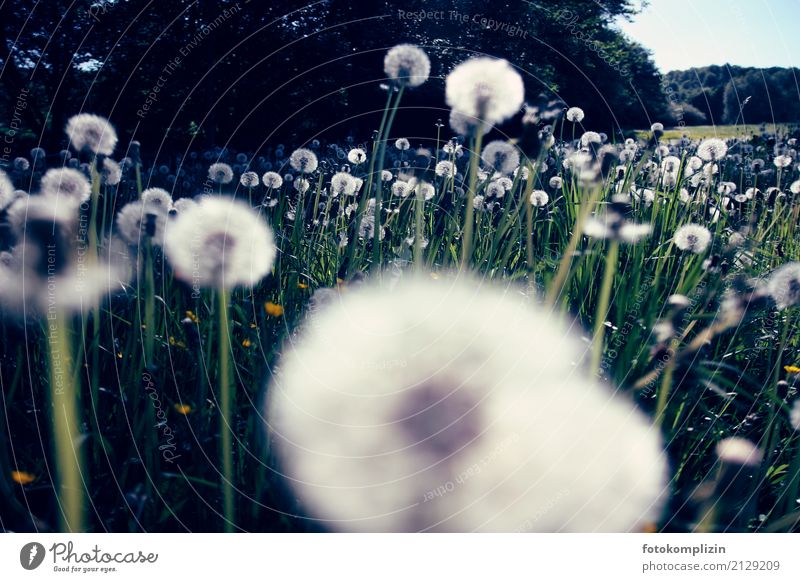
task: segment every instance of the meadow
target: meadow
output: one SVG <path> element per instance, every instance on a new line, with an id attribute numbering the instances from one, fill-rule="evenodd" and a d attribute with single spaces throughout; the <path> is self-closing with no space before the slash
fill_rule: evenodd
<path id="1" fill-rule="evenodd" d="M 0 173 L 0 303 L 2 311 L 0 450 L 3 529 L 31 531 L 796 531 L 800 522 L 800 406 L 797 396 L 800 284 L 797 128 L 785 124 L 745 133 L 731 127 L 683 128 L 674 135 L 658 123 L 624 142 L 584 126 L 581 105 L 526 96 L 518 72 L 502 59 L 474 58 L 456 66 L 445 81 L 450 123 L 431 127 L 430 136 L 407 138 L 393 122 L 405 94 L 428 81 L 430 58 L 415 46 L 398 45 L 385 56 L 386 106 L 375 134 L 238 152 L 233 146 L 185 152 L 158 166 L 146 165 L 148 143 L 118 143 L 116 129 L 104 118 L 82 113 L 70 119 L 62 152 L 33 150 Z M 519 133 L 503 124 L 521 118 Z"/>

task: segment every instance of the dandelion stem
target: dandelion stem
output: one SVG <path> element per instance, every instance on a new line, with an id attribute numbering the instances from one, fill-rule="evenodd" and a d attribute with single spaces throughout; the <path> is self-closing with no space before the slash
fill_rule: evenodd
<path id="1" fill-rule="evenodd" d="M 565 284 L 571 268 L 572 259 L 582 235 L 583 225 L 593 209 L 595 205 L 602 195 L 602 189 L 595 188 L 587 201 L 582 207 L 569 242 L 561 261 L 555 277 L 549 288 L 547 296 L 547 303 L 553 307 L 560 296 Z"/>
<path id="2" fill-rule="evenodd" d="M 91 165 L 90 173 L 91 175 L 91 202 L 90 219 L 88 231 L 90 249 L 88 255 L 91 263 L 97 263 L 99 253 L 97 216 L 98 212 L 100 185 L 100 177 L 97 166 L 97 157 L 95 157 Z"/>
<path id="3" fill-rule="evenodd" d="M 217 291 L 218 306 L 218 348 L 219 366 L 218 371 L 221 451 L 223 474 L 223 500 L 226 532 L 232 532 L 235 528 L 235 517 L 233 479 L 233 463 L 232 432 L 234 424 L 234 420 L 231 415 L 232 409 L 233 388 L 230 381 L 229 352 L 231 345 L 227 290 L 221 287 Z"/>
<path id="4" fill-rule="evenodd" d="M 61 531 L 73 533 L 84 531 L 84 478 L 82 452 L 79 444 L 81 427 L 78 400 L 78 393 L 72 370 L 72 353 L 66 314 L 59 310 L 53 319 L 48 318 L 48 349 L 50 382 L 49 382 L 52 410 L 53 435 L 56 457 L 56 474 L 58 478 L 57 490 L 61 515 Z"/>
<path id="5" fill-rule="evenodd" d="M 600 366 L 604 349 L 604 336 L 605 322 L 609 306 L 612 287 L 617 265 L 619 250 L 619 240 L 611 240 L 606 258 L 603 279 L 595 317 L 592 361 L 590 370 L 593 378 L 596 378 L 600 373 Z"/>
<path id="6" fill-rule="evenodd" d="M 373 268 L 379 268 L 381 261 L 381 252 L 382 248 L 381 241 L 382 222 L 381 217 L 383 185 L 382 175 L 387 142 L 399 104 L 403 94 L 404 88 L 402 84 L 399 89 L 384 129 L 379 137 L 379 151 L 377 159 L 378 166 L 374 180 L 377 184 L 375 202 L 375 210 L 374 223 L 375 225 L 373 243 Z"/>
<path id="7" fill-rule="evenodd" d="M 424 195 L 421 188 L 416 188 L 415 209 L 415 228 L 414 251 L 414 266 L 417 271 L 423 270 L 423 221 Z"/>
<path id="8" fill-rule="evenodd" d="M 371 156 L 367 180 L 367 185 L 360 195 L 359 202 L 355 215 L 355 219 L 350 231 L 350 237 L 347 258 L 345 264 L 346 269 L 345 278 L 349 277 L 355 264 L 355 256 L 358 244 L 358 235 L 360 228 L 362 219 L 362 215 L 368 199 L 371 193 L 375 160 L 375 147 L 380 144 L 386 123 L 393 94 L 389 90 L 381 121 L 373 148 L 373 155 Z"/>
<path id="9" fill-rule="evenodd" d="M 676 364 L 676 359 L 674 355 L 678 347 L 678 341 L 673 339 L 670 346 L 669 359 L 666 363 L 658 392 L 654 420 L 655 426 L 660 428 L 663 424 L 672 384 L 672 380 Z"/>
<path id="10" fill-rule="evenodd" d="M 528 274 L 528 281 L 529 287 L 533 287 L 535 283 L 534 264 L 533 235 L 533 205 L 530 199 L 533 188 L 534 177 L 536 166 L 528 162 L 528 175 L 522 202 L 525 206 L 526 212 L 526 254 Z"/>
<path id="11" fill-rule="evenodd" d="M 470 155 L 469 176 L 468 187 L 466 195 L 466 203 L 464 227 L 462 242 L 462 251 L 460 268 L 463 270 L 467 268 L 471 259 L 472 253 L 472 243 L 474 223 L 474 201 L 479 159 L 483 136 L 482 127 L 479 125 L 474 131 L 473 144 Z"/>
<path id="12" fill-rule="evenodd" d="M 145 287 L 144 310 L 144 324 L 145 328 L 144 339 L 145 367 L 149 367 L 154 365 L 155 310 L 155 290 L 152 242 L 150 237 L 144 237 L 143 244 L 143 252 L 144 256 L 143 269 L 143 275 Z"/>

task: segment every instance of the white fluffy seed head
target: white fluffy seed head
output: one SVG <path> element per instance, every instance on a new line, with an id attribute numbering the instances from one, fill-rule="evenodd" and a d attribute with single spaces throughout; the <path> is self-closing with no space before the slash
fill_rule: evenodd
<path id="1" fill-rule="evenodd" d="M 451 129 L 459 135 L 466 136 L 473 134 L 476 130 L 481 132 L 483 136 L 491 130 L 491 126 L 474 117 L 467 116 L 455 110 L 451 110 L 449 118 L 449 122 Z"/>
<path id="2" fill-rule="evenodd" d="M 226 163 L 219 162 L 213 164 L 209 167 L 208 174 L 209 179 L 218 184 L 227 184 L 232 181 L 234 176 L 232 168 Z"/>
<path id="3" fill-rule="evenodd" d="M 547 205 L 549 198 L 548 194 L 542 190 L 535 190 L 531 192 L 530 198 L 530 202 L 533 206 L 540 207 Z"/>
<path id="4" fill-rule="evenodd" d="M 312 173 L 318 168 L 318 160 L 316 154 L 311 150 L 303 148 L 299 148 L 292 153 L 289 159 L 291 167 L 295 170 L 302 173 Z"/>
<path id="5" fill-rule="evenodd" d="M 449 161 L 445 160 L 436 164 L 435 171 L 436 175 L 442 177 L 452 177 L 457 174 L 457 170 L 456 165 Z"/>
<path id="6" fill-rule="evenodd" d="M 674 243 L 678 249 L 691 252 L 697 254 L 702 254 L 707 249 L 711 242 L 712 236 L 710 231 L 702 225 L 690 223 L 679 227 L 675 232 L 673 238 Z"/>
<path id="7" fill-rule="evenodd" d="M 800 399 L 796 399 L 794 403 L 790 412 L 789 418 L 790 420 L 790 424 L 795 431 L 800 431 Z"/>
<path id="8" fill-rule="evenodd" d="M 658 433 L 630 402 L 588 379 L 586 369 L 573 364 L 583 358 L 584 346 L 544 309 L 535 307 L 517 290 L 462 277 L 403 279 L 391 290 L 369 284 L 336 296 L 312 318 L 299 338 L 286 348 L 267 396 L 268 424 L 285 473 L 306 511 L 333 529 L 347 531 L 633 531 L 659 518 L 666 489 L 666 465 Z"/>
<path id="9" fill-rule="evenodd" d="M 122 178 L 122 169 L 117 162 L 108 158 L 104 158 L 100 167 L 100 175 L 102 184 L 109 186 L 115 186 L 119 184 Z"/>
<path id="10" fill-rule="evenodd" d="M 173 204 L 172 196 L 166 190 L 159 188 L 148 188 L 142 192 L 140 199 L 148 206 L 157 208 L 163 212 L 168 212 Z"/>
<path id="11" fill-rule="evenodd" d="M 270 171 L 265 173 L 262 177 L 262 181 L 265 187 L 272 189 L 280 189 L 283 183 L 283 178 L 276 172 Z"/>
<path id="12" fill-rule="evenodd" d="M 716 138 L 709 138 L 700 143 L 697 149 L 697 156 L 703 160 L 708 161 L 717 161 L 722 159 L 726 155 L 728 148 L 726 143 L 722 139 Z"/>
<path id="13" fill-rule="evenodd" d="M 165 240 L 165 253 L 177 277 L 196 288 L 231 288 L 255 285 L 271 271 L 277 252 L 274 236 L 271 229 L 262 218 L 246 204 L 222 197 L 205 197 L 196 205 L 179 214 L 176 219 L 167 225 Z"/>
<path id="14" fill-rule="evenodd" d="M 800 304 L 800 262 L 790 262 L 779 267 L 772 272 L 769 277 L 767 283 L 767 290 L 779 309 L 785 309 Z"/>
<path id="15" fill-rule="evenodd" d="M 507 61 L 484 57 L 476 57 L 456 66 L 446 79 L 446 102 L 451 108 L 468 117 L 480 119 L 491 125 L 501 123 L 519 111 L 524 99 L 524 84 L 519 74 Z"/>
<path id="16" fill-rule="evenodd" d="M 139 247 L 145 239 L 149 237 L 153 243 L 159 246 L 163 244 L 165 228 L 167 221 L 169 206 L 164 207 L 156 204 L 148 204 L 140 200 L 125 205 L 118 213 L 116 218 L 118 233 L 123 240 L 130 245 Z"/>
<path id="17" fill-rule="evenodd" d="M 429 77 L 431 65 L 430 60 L 426 53 L 417 46 L 409 44 L 400 44 L 389 50 L 384 58 L 384 71 L 389 78 L 399 84 L 411 87 L 417 87 L 424 83 Z"/>
<path id="18" fill-rule="evenodd" d="M 755 466 L 760 464 L 763 455 L 761 451 L 750 441 L 743 438 L 735 437 L 731 437 L 722 440 L 717 444 L 716 451 L 719 460 L 725 463 L 746 466 Z"/>
<path id="19" fill-rule="evenodd" d="M 353 176 L 346 172 L 338 172 L 331 177 L 331 192 L 333 196 L 344 195 L 351 195 L 356 192 L 357 184 Z"/>
<path id="20" fill-rule="evenodd" d="M 367 159 L 367 155 L 363 148 L 355 148 L 348 151 L 347 158 L 349 162 L 355 165 L 359 165 L 364 163 Z"/>
<path id="21" fill-rule="evenodd" d="M 501 174 L 511 174 L 519 166 L 520 160 L 519 152 L 516 147 L 508 142 L 500 140 L 495 140 L 486 145 L 482 153 L 481 158 L 486 167 Z"/>
<path id="22" fill-rule="evenodd" d="M 584 118 L 584 111 L 580 108 L 576 107 L 572 107 L 567 110 L 566 115 L 567 120 L 574 123 L 580 123 Z"/>
<path id="23" fill-rule="evenodd" d="M 70 117 L 65 130 L 71 145 L 76 151 L 87 150 L 96 154 L 111 155 L 115 148 L 118 140 L 116 132 L 107 119 L 96 115 L 84 113 Z"/>
<path id="24" fill-rule="evenodd" d="M 242 174 L 240 178 L 240 184 L 245 188 L 256 188 L 259 184 L 259 178 L 256 173 L 251 171 L 247 171 Z"/>
<path id="25" fill-rule="evenodd" d="M 89 199 L 91 194 L 91 185 L 83 173 L 77 170 L 69 168 L 58 168 L 48 170 L 41 179 L 40 190 L 43 195 L 55 197 L 61 201 L 78 205 Z"/>

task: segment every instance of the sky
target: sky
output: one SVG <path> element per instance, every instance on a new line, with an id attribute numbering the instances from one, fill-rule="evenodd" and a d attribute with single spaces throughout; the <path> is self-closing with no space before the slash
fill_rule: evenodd
<path id="1" fill-rule="evenodd" d="M 800 66 L 800 0 L 650 0 L 649 5 L 631 22 L 619 21 L 618 26 L 631 38 L 651 50 L 656 64 L 662 73 L 715 64 L 727 64 L 756 67 L 785 66 Z M 640 6 L 640 0 L 633 0 L 634 5 Z"/>

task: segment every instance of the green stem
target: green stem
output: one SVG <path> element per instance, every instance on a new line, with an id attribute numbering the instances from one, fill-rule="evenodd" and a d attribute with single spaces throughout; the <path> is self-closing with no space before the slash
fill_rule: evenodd
<path id="1" fill-rule="evenodd" d="M 482 145 L 483 136 L 482 127 L 479 125 L 475 130 L 475 134 L 473 140 L 473 146 L 470 155 L 470 159 L 468 189 L 466 195 L 466 203 L 464 229 L 462 241 L 461 271 L 467 268 L 471 259 L 472 253 L 472 245 L 474 222 L 474 208 L 475 186 L 476 186 L 480 152 Z"/>
<path id="2" fill-rule="evenodd" d="M 154 365 L 155 312 L 155 290 L 152 243 L 149 237 L 145 237 L 143 241 L 144 248 L 143 275 L 145 286 L 145 296 L 144 300 L 145 304 L 144 322 L 145 328 L 144 338 L 145 346 L 145 368 L 150 367 Z"/>
<path id="3" fill-rule="evenodd" d="M 381 252 L 382 248 L 380 236 L 382 228 L 381 227 L 382 222 L 381 217 L 382 204 L 383 182 L 382 175 L 387 142 L 403 93 L 405 85 L 401 85 L 398 92 L 379 142 L 379 151 L 377 160 L 378 166 L 376 172 L 375 180 L 377 184 L 375 201 L 374 218 L 375 229 L 373 241 L 373 263 L 372 268 L 379 269 L 381 262 Z"/>
<path id="4" fill-rule="evenodd" d="M 423 220 L 424 198 L 421 188 L 416 188 L 415 209 L 415 228 L 414 251 L 414 266 L 417 271 L 421 271 L 423 268 Z"/>
<path id="5" fill-rule="evenodd" d="M 570 271 L 572 262 L 573 255 L 582 236 L 583 225 L 588 218 L 595 205 L 602 195 L 602 190 L 596 187 L 587 201 L 583 206 L 576 222 L 575 227 L 567 247 L 564 252 L 558 270 L 554 279 L 549 288 L 547 296 L 547 302 L 550 306 L 554 306 L 562 291 Z"/>
<path id="6" fill-rule="evenodd" d="M 619 241 L 613 239 L 610 243 L 606 259 L 602 284 L 598 303 L 595 316 L 594 336 L 593 341 L 593 351 L 590 371 L 592 378 L 596 378 L 600 372 L 600 366 L 604 349 L 604 324 L 609 306 L 613 281 L 616 271 L 619 252 Z"/>
<path id="7" fill-rule="evenodd" d="M 67 324 L 68 319 L 64 311 L 57 311 L 54 318 L 48 318 L 48 336 L 47 340 L 50 378 L 49 386 L 52 407 L 53 439 L 56 456 L 56 473 L 58 480 L 56 487 L 61 513 L 61 531 L 72 533 L 81 532 L 85 530 L 84 515 L 85 500 L 83 462 L 80 444 L 81 425 L 79 409 L 77 388 L 74 382 L 71 343 Z"/>
<path id="8" fill-rule="evenodd" d="M 218 371 L 220 418 L 221 452 L 223 472 L 223 496 L 225 523 L 225 532 L 232 532 L 235 528 L 235 517 L 233 479 L 233 462 L 232 433 L 234 422 L 232 414 L 233 387 L 230 382 L 229 353 L 231 345 L 230 328 L 228 308 L 228 294 L 226 289 L 220 288 L 217 293 L 218 303 L 217 307 L 218 311 L 219 339 L 218 349 L 219 365 Z"/>

